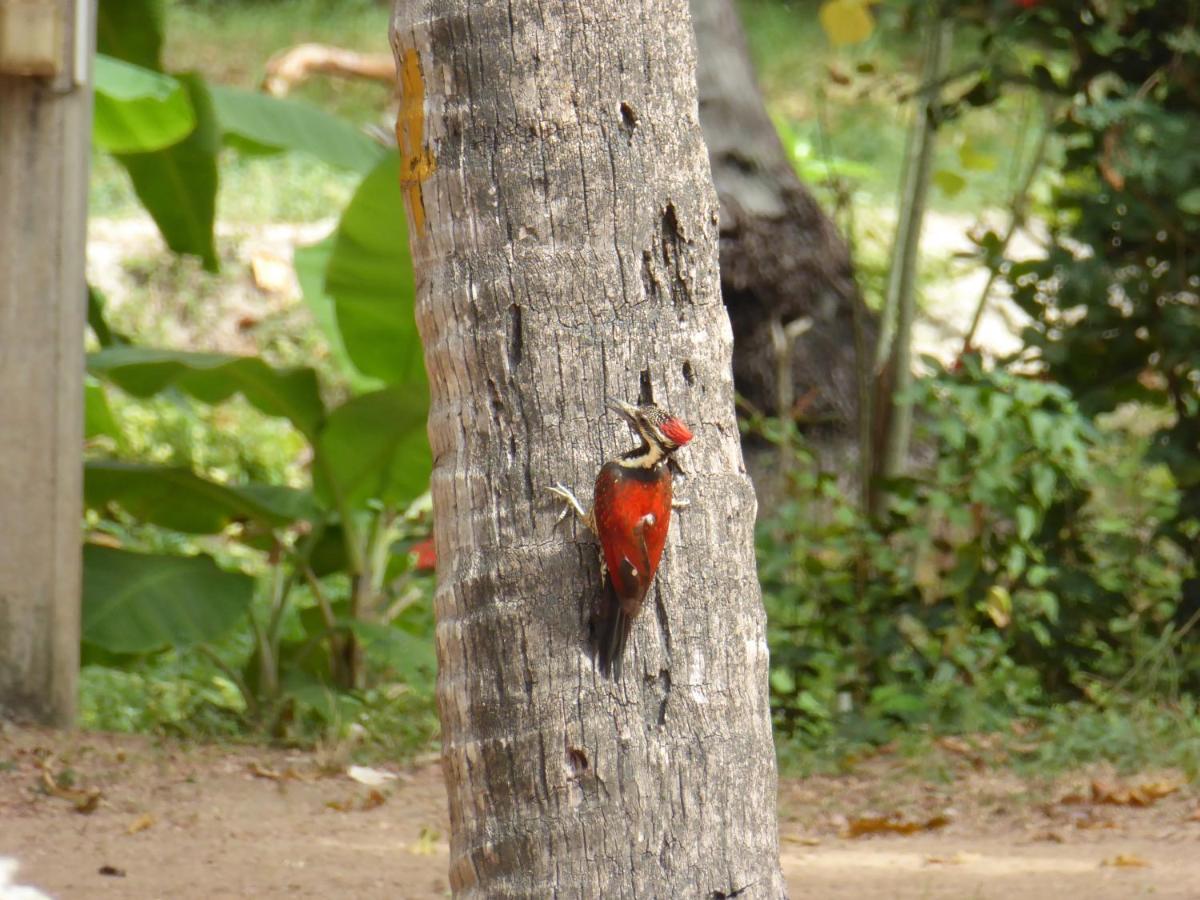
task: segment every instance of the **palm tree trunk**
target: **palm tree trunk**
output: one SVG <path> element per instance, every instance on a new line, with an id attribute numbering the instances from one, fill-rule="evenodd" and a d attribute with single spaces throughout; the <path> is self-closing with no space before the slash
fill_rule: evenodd
<path id="1" fill-rule="evenodd" d="M 432 394 L 430 422 L 439 582 L 436 599 L 440 708 L 452 826 L 451 883 L 458 897 L 781 897 L 764 617 L 753 557 L 754 496 L 742 464 L 733 405 L 730 326 L 718 290 L 716 200 L 698 120 L 692 38 L 685 0 L 594 0 L 588 4 L 398 0 L 392 35 L 403 88 L 398 133 L 413 255 L 420 283 L 417 310 Z M 603 411 L 605 395 L 655 400 L 686 419 L 697 436 L 680 458 L 687 473 L 676 490 L 692 504 L 675 517 L 656 584 L 633 630 L 621 680 L 603 678 L 588 652 L 587 619 L 602 590 L 596 548 L 587 532 L 556 523 L 559 507 L 543 488 L 558 480 L 587 492 L 601 461 L 632 445 L 627 428 Z"/>

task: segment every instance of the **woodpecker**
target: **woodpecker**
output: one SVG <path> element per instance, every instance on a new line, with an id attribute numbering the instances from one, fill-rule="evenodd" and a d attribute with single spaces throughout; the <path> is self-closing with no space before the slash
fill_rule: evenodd
<path id="1" fill-rule="evenodd" d="M 602 673 L 619 678 L 622 654 L 634 620 L 640 611 L 659 564 L 668 530 L 672 508 L 681 508 L 687 504 L 673 500 L 671 456 L 694 437 L 685 422 L 652 404 L 635 405 L 609 398 L 608 407 L 622 415 L 640 439 L 640 445 L 603 464 L 595 481 L 593 507 L 586 512 L 571 491 L 559 483 L 548 489 L 567 504 L 560 519 L 572 511 L 599 539 L 601 575 L 611 582 L 612 592 L 607 591 L 591 623 Z"/>

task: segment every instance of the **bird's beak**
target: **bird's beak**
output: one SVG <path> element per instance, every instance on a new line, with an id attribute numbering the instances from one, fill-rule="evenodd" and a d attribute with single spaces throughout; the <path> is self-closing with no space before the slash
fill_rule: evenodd
<path id="1" fill-rule="evenodd" d="M 635 425 L 636 417 L 637 407 L 619 399 L 608 397 L 607 400 L 607 407 L 612 410 L 624 416 L 631 425 Z"/>

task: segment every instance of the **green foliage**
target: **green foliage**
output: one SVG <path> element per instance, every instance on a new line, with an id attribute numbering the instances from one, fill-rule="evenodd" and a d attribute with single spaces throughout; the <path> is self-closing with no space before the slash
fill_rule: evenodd
<path id="1" fill-rule="evenodd" d="M 889 505 L 878 521 L 866 521 L 833 476 L 805 470 L 812 462 L 788 425 L 754 422 L 795 458 L 791 491 L 762 522 L 760 563 L 770 612 L 776 721 L 806 748 L 882 741 L 920 726 L 935 730 L 995 727 L 1014 715 L 1030 716 L 1060 751 L 1058 761 L 1085 759 L 1084 738 L 1135 757 L 1137 728 L 1176 736 L 1196 689 L 1194 577 L 1200 542 L 1200 276 L 1193 252 L 1200 226 L 1200 155 L 1195 142 L 1200 55 L 1196 3 L 983 2 L 941 5 L 959 36 L 934 118 L 944 138 L 933 178 L 942 206 L 1009 206 L 1009 232 L 979 229 L 977 260 L 993 270 L 1032 319 L 1020 361 L 1038 379 L 983 373 L 974 357 L 918 385 L 911 398 L 924 411 L 913 476 L 889 484 Z M 742 0 L 741 6 L 781 137 L 803 179 L 830 194 L 855 241 L 861 287 L 868 298 L 877 293 L 871 215 L 852 216 L 862 197 L 893 183 L 904 131 L 897 118 L 920 87 L 911 78 L 922 1 L 873 5 L 878 28 L 862 44 L 833 51 L 816 28 L 814 11 L 795 4 Z M 1050 228 L 1044 257 L 1012 260 L 1010 237 L 1033 213 Z M 1071 733 L 1073 715 L 1086 725 Z"/>
<path id="2" fill-rule="evenodd" d="M 1114 460 L 1119 436 L 1096 431 L 1062 386 L 1022 376 L 984 370 L 969 356 L 959 370 L 920 380 L 915 387 L 921 464 L 915 473 L 892 484 L 887 515 L 879 522 L 867 521 L 831 474 L 812 471 L 812 461 L 794 433 L 769 420 L 755 425 L 793 455 L 789 495 L 760 528 L 760 572 L 769 613 L 772 660 L 771 689 L 778 728 L 811 744 L 832 739 L 882 743 L 897 729 L 924 724 L 939 730 L 995 729 L 1014 715 L 1029 715 L 1056 700 L 1090 696 L 1116 684 L 1120 673 L 1159 652 L 1176 606 L 1186 561 L 1147 527 L 1130 529 L 1113 541 L 1111 504 L 1118 499 L 1168 515 L 1173 497 L 1165 485 L 1133 482 Z M 1145 689 L 1162 689 L 1163 679 Z"/>
<path id="3" fill-rule="evenodd" d="M 286 418 L 302 433 L 311 437 L 318 431 L 325 413 L 315 372 L 306 367 L 277 370 L 258 358 L 147 348 L 125 345 L 105 349 L 88 355 L 88 370 L 93 376 L 106 379 L 134 396 L 148 398 L 169 388 L 176 388 L 200 401 L 211 404 L 222 402 L 239 393 L 264 414 Z"/>
<path id="4" fill-rule="evenodd" d="M 181 648 L 219 638 L 244 618 L 253 595 L 255 581 L 244 574 L 222 570 L 211 557 L 141 554 L 89 544 L 84 549 L 83 641 L 114 654 L 146 653 L 171 647 Z"/>
<path id="5" fill-rule="evenodd" d="M 1015 299 L 1034 320 L 1024 337 L 1054 378 L 1073 390 L 1085 412 L 1098 413 L 1132 401 L 1166 410 L 1171 416 L 1158 431 L 1151 458 L 1168 464 L 1182 493 L 1178 516 L 1168 527 L 1175 539 L 1195 542 L 1200 499 L 1200 262 L 1191 251 L 1200 237 L 1200 150 L 1194 138 L 1200 123 L 1195 85 L 1200 77 L 1200 43 L 1197 39 L 1195 3 L 1162 4 L 1148 0 L 1086 5 L 1048 0 L 998 13 L 987 3 L 975 14 L 994 17 L 981 49 L 989 64 L 978 75 L 972 102 L 986 106 L 1010 83 L 1033 83 L 1058 105 L 1054 134 L 1063 149 L 1061 177 L 1044 211 L 1051 233 L 1046 256 L 1013 261 L 989 252 L 996 244 L 995 234 L 981 240 L 982 257 L 1009 281 Z"/>
<path id="6" fill-rule="evenodd" d="M 198 476 L 190 468 L 157 466 L 108 460 L 89 460 L 85 465 L 85 502 L 88 508 L 102 510 L 115 503 L 139 521 L 188 534 L 220 534 L 236 523 L 255 534 L 315 516 L 315 506 L 309 493 L 279 485 L 265 484 L 224 485 Z"/>
<path id="7" fill-rule="evenodd" d="M 198 76 L 182 74 L 177 77 L 186 90 L 195 119 L 195 126 L 183 140 L 153 152 L 120 154 L 116 156 L 128 173 L 140 201 L 155 220 L 168 246 L 174 251 L 198 256 L 209 271 L 216 271 L 219 265 L 213 235 L 218 174 L 216 157 L 220 139 L 220 134 L 207 86 Z"/>
<path id="8" fill-rule="evenodd" d="M 424 385 L 424 369 L 414 316 L 395 314 L 398 298 L 412 298 L 416 288 L 407 246 L 407 230 L 399 197 L 399 156 L 393 152 L 365 178 L 344 213 L 333 246 L 326 270 L 324 288 L 334 302 L 338 329 L 348 354 L 360 372 L 394 384 Z"/>
<path id="9" fill-rule="evenodd" d="M 114 153 L 152 152 L 179 142 L 195 128 L 196 120 L 186 91 L 177 79 L 100 55 L 95 60 L 93 73 L 95 93 L 93 125 L 93 140 L 95 145 Z"/>
<path id="10" fill-rule="evenodd" d="M 112 152 L 128 174 L 141 205 L 151 214 L 173 252 L 198 256 L 210 272 L 220 267 L 213 238 L 218 190 L 218 153 L 223 142 L 248 155 L 278 154 L 285 151 L 306 154 L 329 165 L 365 174 L 386 157 L 385 150 L 352 126 L 303 102 L 280 99 L 233 87 L 210 85 L 196 73 L 165 75 L 161 64 L 162 6 L 149 0 L 127 4 L 108 0 L 98 7 L 101 57 L 97 69 L 97 141 Z M 387 191 L 376 198 L 376 211 L 389 206 Z M 398 204 L 386 209 L 397 222 Z M 136 22 L 127 18 L 134 7 L 139 11 Z M 402 244 L 402 227 L 395 238 Z"/>
<path id="11" fill-rule="evenodd" d="M 261 93 L 214 84 L 210 90 L 226 143 L 245 154 L 276 154 L 287 151 L 305 153 L 333 167 L 366 174 L 385 157 L 385 149 L 345 121 L 302 102 L 271 97 Z"/>
<path id="12" fill-rule="evenodd" d="M 105 0 L 100 6 L 102 43 L 115 58 L 101 63 L 102 119 L 96 127 L 112 149 L 140 151 L 118 156 L 172 251 L 197 256 L 209 271 L 218 265 L 213 234 L 220 143 L 249 155 L 302 153 L 365 176 L 358 197 L 345 212 L 324 253 L 301 257 L 314 306 L 325 302 L 337 341 L 354 350 L 344 363 L 361 369 L 351 381 L 363 387 L 382 374 L 386 387 L 334 402 L 313 367 L 272 365 L 265 358 L 137 346 L 108 326 L 100 296 L 89 296 L 89 323 L 101 348 L 88 356 L 86 503 L 90 542 L 85 548 L 85 652 L 94 685 L 119 685 L 162 707 L 169 722 L 209 709 L 218 723 L 241 719 L 284 736 L 320 726 L 339 731 L 370 714 L 396 723 L 402 710 L 418 724 L 406 730 L 428 736 L 433 664 L 428 579 L 412 570 L 406 546 L 429 528 L 422 503 L 432 465 L 425 435 L 427 392 L 412 308 L 414 290 L 394 157 L 355 129 L 313 107 L 161 72 L 161 6 Z M 267 462 L 221 428 L 237 421 L 239 431 L 257 431 L 273 418 L 288 423 L 266 433 L 285 457 Z M 167 672 L 209 684 L 155 694 L 150 685 Z M 126 706 L 93 697 L 92 714 L 131 722 Z M 156 33 L 127 35 L 131 27 Z M 126 18 L 135 5 L 143 18 Z"/>
<path id="13" fill-rule="evenodd" d="M 1076 703 L 1052 706 L 1030 721 L 1031 729 L 1022 741 L 1018 760 L 1020 769 L 1037 772 L 1071 769 L 1099 761 L 1114 762 L 1123 772 L 1136 773 L 1150 769 L 1177 768 L 1190 780 L 1200 779 L 1200 710 L 1194 697 L 1185 696 L 1173 702 L 1145 699 L 1116 703 Z"/>
<path id="14" fill-rule="evenodd" d="M 161 57 L 164 38 L 166 9 L 164 0 L 104 0 L 99 4 L 97 20 L 97 49 L 99 53 L 154 71 L 162 71 Z"/>
<path id="15" fill-rule="evenodd" d="M 869 4 L 878 25 L 868 40 L 849 46 L 834 46 L 819 24 L 816 5 L 776 0 L 739 0 L 738 5 L 768 108 L 783 133 L 784 141 L 805 183 L 818 188 L 831 177 L 852 186 L 858 199 L 873 209 L 863 211 L 862 227 L 869 227 L 876 206 L 889 206 L 900 186 L 910 111 L 909 102 L 920 86 L 916 71 L 922 37 L 911 1 Z M 943 136 L 935 156 L 936 180 L 951 189 L 934 191 L 929 202 L 936 209 L 976 213 L 983 207 L 1002 203 L 1012 191 L 1012 173 L 1007 165 L 990 165 L 986 162 L 1019 158 L 1021 143 L 1027 138 L 1023 96 L 1006 92 L 988 109 L 972 109 L 969 115 L 949 116 L 940 124 Z M 956 75 L 981 59 L 968 38 L 984 34 L 986 26 L 970 17 L 958 15 L 955 7 L 956 40 L 949 67 Z M 956 100 L 961 92 L 959 79 L 951 79 L 947 99 Z"/>
<path id="16" fill-rule="evenodd" d="M 315 448 L 318 455 L 316 495 L 325 502 L 359 506 L 376 500 L 393 506 L 421 494 L 427 487 L 432 461 L 425 433 L 428 400 L 426 394 L 406 387 L 384 389 L 352 398 L 331 413 L 319 437 Z"/>
<path id="17" fill-rule="evenodd" d="M 102 460 L 88 462 L 84 496 L 101 529 L 127 546 L 145 544 L 146 524 L 184 535 L 211 535 L 218 539 L 223 571 L 209 559 L 207 579 L 169 564 L 197 566 L 199 557 L 134 554 L 89 547 L 85 557 L 85 613 L 111 623 L 114 609 L 134 622 L 148 618 L 148 610 L 158 609 L 168 624 L 131 644 L 130 632 L 87 628 L 87 640 L 106 653 L 142 653 L 222 638 L 249 612 L 254 641 L 249 657 L 226 675 L 242 692 L 248 716 L 275 729 L 302 705 L 315 714 L 345 715 L 342 693 L 367 687 L 359 653 L 372 660 L 399 612 L 409 607 L 414 586 L 402 540 L 413 526 L 400 512 L 426 487 L 431 461 L 424 437 L 425 395 L 409 387 L 385 389 L 326 408 L 310 369 L 276 370 L 257 359 L 146 350 L 122 345 L 91 355 L 90 372 L 143 398 L 182 391 L 206 404 L 223 404 L 239 393 L 265 414 L 287 417 L 309 441 L 315 492 L 267 483 L 225 484 L 185 468 Z M 265 609 L 250 612 L 241 602 L 234 617 L 224 616 L 201 633 L 167 627 L 214 607 L 216 592 L 234 598 L 219 576 L 241 579 L 250 586 L 257 575 L 268 598 Z M 362 628 L 371 626 L 369 649 L 357 650 Z M 414 643 L 397 634 L 392 642 L 411 652 Z M 191 574 L 188 591 L 178 589 L 179 578 Z M 193 546 L 183 541 L 177 548 L 190 553 Z"/>

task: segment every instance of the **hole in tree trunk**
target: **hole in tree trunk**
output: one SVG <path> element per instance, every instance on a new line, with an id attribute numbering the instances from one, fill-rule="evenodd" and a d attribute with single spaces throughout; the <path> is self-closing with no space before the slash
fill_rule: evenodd
<path id="1" fill-rule="evenodd" d="M 586 753 L 582 750 L 574 747 L 568 747 L 567 752 L 567 761 L 571 770 L 576 776 L 588 771 L 589 763 Z"/>
<path id="2" fill-rule="evenodd" d="M 631 131 L 638 125 L 638 116 L 636 111 L 632 105 L 626 101 L 620 104 L 620 111 L 624 127 Z"/>
<path id="3" fill-rule="evenodd" d="M 522 311 L 520 305 L 514 304 L 510 306 L 510 328 L 508 352 L 510 367 L 515 368 L 521 363 L 523 353 Z"/>

